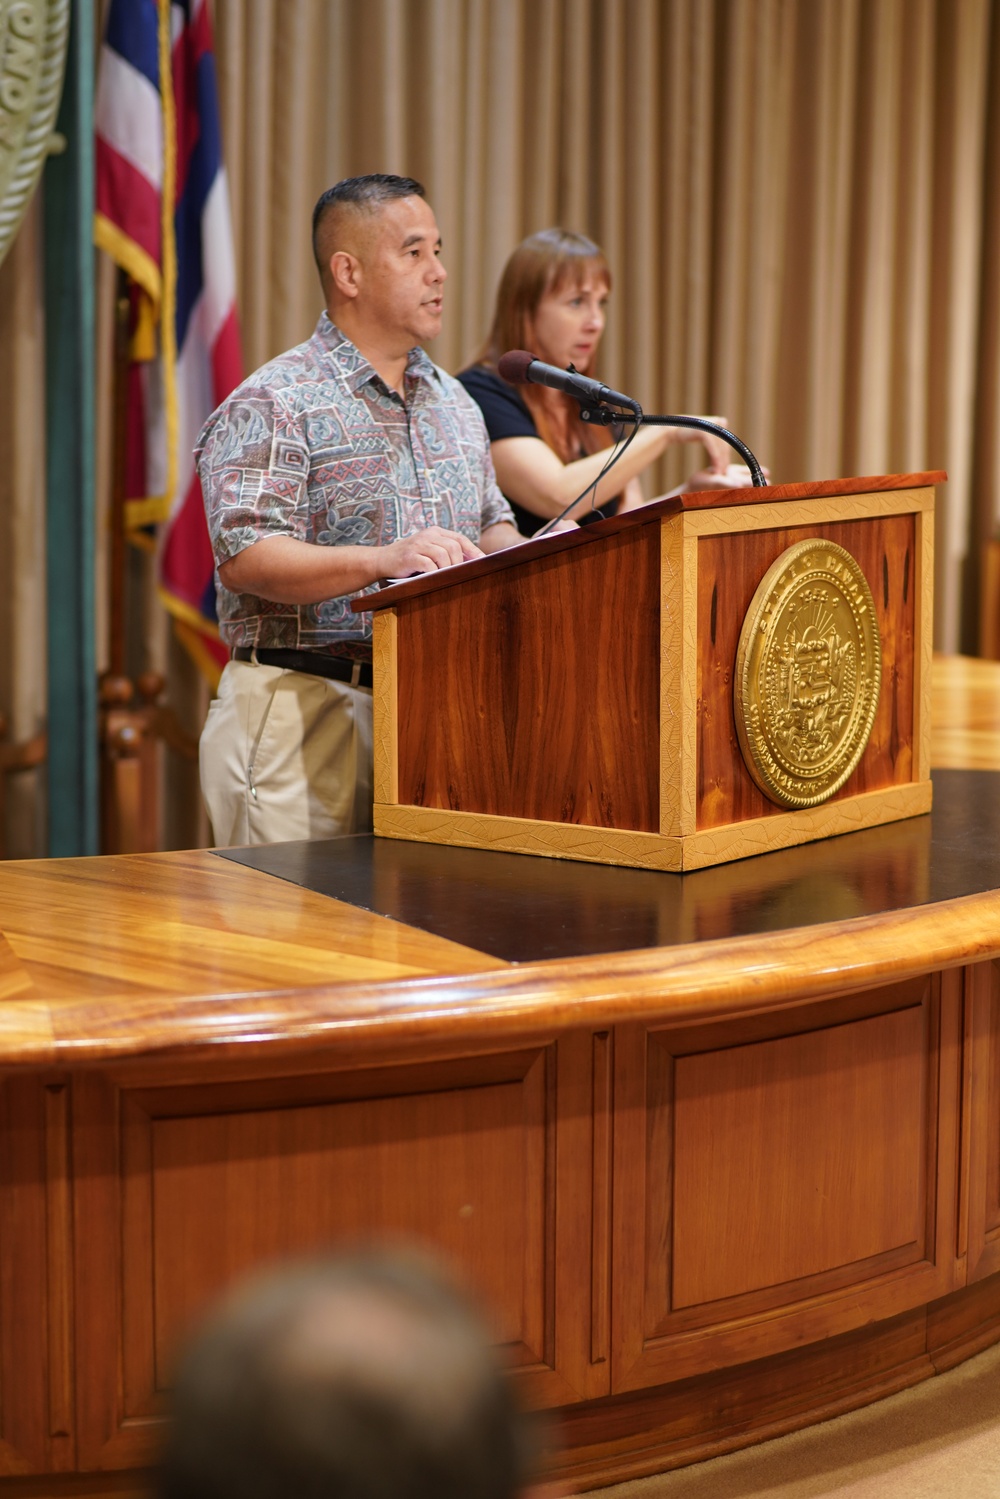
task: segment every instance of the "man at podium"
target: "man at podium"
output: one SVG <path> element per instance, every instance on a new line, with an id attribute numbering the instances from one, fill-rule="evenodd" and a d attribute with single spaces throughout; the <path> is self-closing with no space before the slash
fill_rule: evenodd
<path id="1" fill-rule="evenodd" d="M 350 611 L 350 596 L 375 591 L 384 579 L 430 571 L 509 546 L 521 539 L 495 479 L 482 414 L 458 382 L 432 363 L 420 345 L 440 332 L 444 280 L 438 228 L 421 186 L 411 179 L 380 174 L 344 180 L 322 195 L 313 214 L 313 244 L 327 306 L 311 339 L 264 365 L 232 394 L 206 423 L 195 448 L 217 568 L 220 630 L 232 652 L 201 738 L 202 787 L 218 845 L 326 837 L 370 829 L 372 813 L 371 616 Z"/>

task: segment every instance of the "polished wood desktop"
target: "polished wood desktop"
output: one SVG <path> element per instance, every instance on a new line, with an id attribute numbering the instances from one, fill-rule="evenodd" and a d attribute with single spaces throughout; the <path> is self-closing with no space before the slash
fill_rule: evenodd
<path id="1" fill-rule="evenodd" d="M 281 1256 L 384 1233 L 434 1245 L 484 1303 L 524 1398 L 557 1412 L 562 1445 L 550 1468 L 576 1488 L 674 1466 L 860 1405 L 957 1362 L 1000 1337 L 1000 855 L 995 882 L 940 900 L 926 857 L 962 862 L 962 841 L 920 819 L 689 876 L 589 869 L 586 878 L 715 883 L 703 914 L 614 952 L 601 945 L 614 886 L 588 904 L 570 863 L 563 875 L 591 925 L 572 932 L 573 956 L 510 963 L 490 947 L 491 914 L 526 897 L 519 883 L 485 886 L 461 941 L 383 913 L 409 910 L 405 866 L 379 865 L 372 898 L 353 905 L 210 852 L 0 864 L 0 1246 L 0 1487 L 13 1496 L 140 1491 L 154 1456 L 176 1340 L 215 1292 L 247 1270 Z M 1000 801 L 1000 664 L 949 659 L 934 662 L 933 764 L 974 777 L 989 870 L 992 797 Z M 852 861 L 880 887 L 898 880 L 899 902 L 860 908 L 846 901 Z M 427 864 L 428 910 L 447 870 Z M 748 922 L 746 890 L 768 893 Z M 443 857 L 508 857 L 439 849 Z M 512 854 L 517 868 L 553 868 Z"/>

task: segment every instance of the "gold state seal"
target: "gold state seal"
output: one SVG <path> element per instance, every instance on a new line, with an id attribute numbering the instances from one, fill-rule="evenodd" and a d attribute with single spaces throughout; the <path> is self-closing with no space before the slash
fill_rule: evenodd
<path id="1" fill-rule="evenodd" d="M 848 551 L 836 544 L 814 538 L 791 546 L 771 565 L 759 585 L 745 617 L 738 646 L 734 692 L 735 719 L 743 757 L 755 782 L 773 802 L 789 807 L 808 807 L 826 800 L 845 783 L 862 756 L 876 715 L 881 679 L 881 647 L 871 591 L 858 564 Z"/>

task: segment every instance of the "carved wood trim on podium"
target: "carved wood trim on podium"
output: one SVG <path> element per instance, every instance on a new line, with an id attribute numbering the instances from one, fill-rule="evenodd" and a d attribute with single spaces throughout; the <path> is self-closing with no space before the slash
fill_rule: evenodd
<path id="1" fill-rule="evenodd" d="M 933 559 L 933 473 L 685 496 L 400 585 L 356 601 L 374 612 L 375 703 L 375 830 L 378 835 L 677 871 L 702 867 L 927 812 L 931 804 L 929 753 Z M 769 799 L 747 770 L 738 740 L 733 703 L 737 647 L 751 601 L 769 566 L 791 546 L 810 538 L 838 543 L 857 561 L 871 591 L 881 645 L 882 688 L 870 736 L 857 766 L 840 789 L 818 805 L 789 810 Z"/>

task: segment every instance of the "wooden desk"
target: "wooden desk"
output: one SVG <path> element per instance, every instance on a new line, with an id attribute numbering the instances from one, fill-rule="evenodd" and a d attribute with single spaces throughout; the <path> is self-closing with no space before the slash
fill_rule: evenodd
<path id="1" fill-rule="evenodd" d="M 1000 770 L 1000 675 L 997 662 L 961 657 L 935 657 L 933 665 L 932 732 L 932 764 L 937 767 Z"/>
<path id="2" fill-rule="evenodd" d="M 340 902 L 207 852 L 0 865 L 0 1266 L 0 1488 L 18 1496 L 137 1491 L 152 1458 L 175 1339 L 219 1287 L 259 1262 L 368 1233 L 402 1234 L 435 1244 L 484 1299 L 526 1399 L 559 1410 L 565 1448 L 554 1468 L 579 1487 L 680 1464 L 859 1405 L 934 1373 L 1000 1337 L 1000 846 L 996 882 L 946 900 L 913 886 L 898 908 L 838 917 L 836 879 L 875 830 L 802 851 L 823 920 L 781 925 L 791 906 L 770 898 L 756 930 L 720 927 L 711 941 L 678 926 L 665 946 L 653 929 L 632 951 L 601 951 L 608 897 L 591 907 L 592 951 L 552 961 L 509 962 L 489 952 L 490 910 L 519 891 L 497 885 L 481 913 L 482 948 Z M 937 662 L 936 762 L 953 769 L 1000 769 L 1000 665 Z M 777 854 L 710 874 L 776 885 Z M 1000 777 L 975 780 L 985 824 Z"/>

